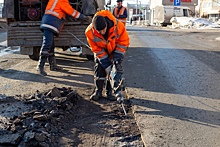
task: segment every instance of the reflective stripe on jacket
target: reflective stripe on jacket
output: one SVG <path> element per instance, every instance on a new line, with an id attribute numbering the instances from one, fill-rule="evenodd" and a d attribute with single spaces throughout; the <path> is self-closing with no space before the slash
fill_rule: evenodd
<path id="1" fill-rule="evenodd" d="M 61 31 L 63 27 L 64 19 L 66 18 L 66 14 L 67 14 L 75 18 L 79 18 L 81 15 L 79 12 L 72 8 L 73 7 L 69 4 L 69 0 L 49 0 L 49 1 L 46 8 L 45 13 L 42 19 L 40 29 L 43 31 L 45 29 L 51 30 L 57 37 Z"/>
<path id="2" fill-rule="evenodd" d="M 44 14 L 43 18 L 42 19 L 40 27 L 41 31 L 43 31 L 45 29 L 52 31 L 56 36 L 58 36 L 62 28 L 64 20 L 62 19 L 60 19 L 52 15 Z"/>
<path id="3" fill-rule="evenodd" d="M 114 10 L 113 15 L 114 13 L 114 16 L 120 15 L 124 15 L 124 14 L 126 10 L 126 8 L 122 6 L 119 11 L 119 8 L 116 7 Z M 119 19 L 125 26 L 126 24 L 126 17 L 122 18 L 118 17 L 120 18 L 116 18 Z"/>
<path id="4" fill-rule="evenodd" d="M 62 18 L 66 18 L 66 14 L 67 14 L 75 18 L 79 18 L 80 14 L 79 12 L 72 8 L 73 7 L 69 4 L 69 0 L 49 0 L 49 1 L 46 8 L 45 13 L 45 14 L 49 14 L 57 17 L 60 19 Z"/>
<path id="5" fill-rule="evenodd" d="M 113 27 L 110 28 L 108 34 L 108 38 L 106 41 L 103 36 L 95 30 L 93 22 L 88 26 L 85 32 L 87 39 L 92 51 L 94 54 L 96 58 L 98 58 L 101 64 L 104 68 L 108 67 L 110 63 L 109 64 L 110 59 L 117 60 L 119 59 L 114 59 L 114 54 L 120 54 L 121 57 L 123 57 L 129 45 L 129 37 L 125 27 L 122 22 L 116 20 L 116 19 L 109 10 L 103 10 L 98 12 L 97 12 L 93 18 L 94 18 L 98 15 L 100 15 L 104 17 L 108 17 L 114 24 Z"/>

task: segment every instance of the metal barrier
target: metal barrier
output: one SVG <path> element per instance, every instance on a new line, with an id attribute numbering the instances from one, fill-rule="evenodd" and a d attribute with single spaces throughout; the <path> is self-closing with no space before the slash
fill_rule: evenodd
<path id="1" fill-rule="evenodd" d="M 138 20 L 136 21 L 132 21 L 132 25 L 140 25 L 149 26 L 150 24 L 149 20 L 139 20 L 141 21 Z"/>

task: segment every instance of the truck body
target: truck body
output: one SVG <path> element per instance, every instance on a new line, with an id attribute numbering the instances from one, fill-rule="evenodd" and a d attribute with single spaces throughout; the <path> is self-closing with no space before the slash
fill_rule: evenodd
<path id="1" fill-rule="evenodd" d="M 192 12 L 189 7 L 181 6 L 167 6 L 159 5 L 155 7 L 154 12 L 154 18 L 153 20 L 154 24 L 159 25 L 166 26 L 171 24 L 171 22 L 170 21 L 172 17 L 191 17 L 192 13 Z"/>
<path id="2" fill-rule="evenodd" d="M 40 29 L 40 25 L 41 21 L 43 15 L 47 4 L 49 0 L 4 0 L 3 12 L 3 16 L 6 20 L 7 26 L 7 46 L 19 46 L 21 54 L 29 55 L 30 58 L 34 60 L 39 60 L 39 54 L 42 43 L 43 38 L 43 34 Z M 85 34 L 85 30 L 89 23 L 85 21 L 82 21 L 68 17 L 65 23 L 62 31 L 59 37 L 54 37 L 55 46 L 63 49 L 64 51 L 72 47 L 82 48 L 82 54 L 88 58 L 92 58 L 92 51 L 88 48 Z M 72 7 L 85 15 L 93 17 L 98 9 L 103 9 L 105 4 L 105 0 L 69 0 Z"/>

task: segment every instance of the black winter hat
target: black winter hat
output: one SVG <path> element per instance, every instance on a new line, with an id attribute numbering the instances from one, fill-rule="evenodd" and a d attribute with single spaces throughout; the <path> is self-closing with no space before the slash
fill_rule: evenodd
<path id="1" fill-rule="evenodd" d="M 94 25 L 95 29 L 99 31 L 104 29 L 106 26 L 106 21 L 104 17 L 103 16 L 99 16 L 99 15 L 95 17 L 94 20 Z"/>
<path id="2" fill-rule="evenodd" d="M 115 2 L 122 2 L 122 0 L 118 0 Z"/>

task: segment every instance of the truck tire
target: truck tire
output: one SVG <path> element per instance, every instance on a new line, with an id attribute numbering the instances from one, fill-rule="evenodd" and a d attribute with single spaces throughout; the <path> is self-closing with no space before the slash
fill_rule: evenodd
<path id="1" fill-rule="evenodd" d="M 35 61 L 38 61 L 39 59 L 39 55 L 41 47 L 33 47 L 33 54 L 28 56 L 30 57 L 29 58 Z"/>

